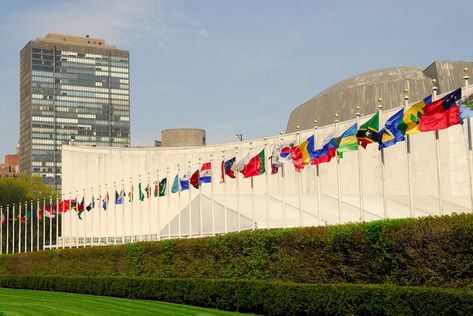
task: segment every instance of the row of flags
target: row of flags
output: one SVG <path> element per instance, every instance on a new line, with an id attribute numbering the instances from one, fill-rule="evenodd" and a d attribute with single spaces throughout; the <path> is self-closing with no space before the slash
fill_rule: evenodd
<path id="1" fill-rule="evenodd" d="M 275 146 L 269 159 L 271 166 L 271 174 L 277 174 L 282 164 L 292 164 L 296 171 L 302 171 L 306 165 L 314 165 L 330 162 L 333 157 L 343 158 L 343 153 L 358 150 L 358 146 L 365 148 L 370 144 L 377 143 L 380 150 L 405 140 L 405 136 L 424 132 L 441 130 L 460 123 L 465 119 L 473 116 L 473 94 L 467 97 L 461 98 L 461 87 L 434 101 L 429 96 L 417 102 L 404 111 L 404 107 L 387 119 L 384 127 L 379 130 L 379 111 L 363 124 L 358 127 L 358 122 L 352 125 L 338 137 L 328 136 L 321 148 L 315 148 L 315 138 L 313 134 L 299 145 Z M 102 210 L 107 210 L 110 204 L 109 192 L 95 200 L 93 196 L 90 203 L 85 205 L 85 196 L 80 202 L 74 199 L 64 200 L 54 205 L 30 212 L 23 215 L 19 214 L 12 221 L 26 222 L 30 218 L 55 218 L 55 213 L 64 213 L 70 210 L 76 211 L 80 220 L 84 211 L 92 211 L 96 206 L 95 201 L 100 202 Z M 237 162 L 235 157 L 221 162 L 221 175 L 220 182 L 224 183 L 227 178 L 235 179 L 239 171 L 246 179 L 266 173 L 265 164 L 265 149 L 251 158 L 250 152 Z M 211 162 L 205 162 L 192 174 L 181 175 L 177 173 L 169 187 L 172 193 L 188 190 L 192 187 L 199 189 L 203 184 L 212 182 L 212 167 Z M 168 192 L 168 177 L 154 182 L 154 190 L 149 182 L 144 189 L 140 180 L 138 187 L 138 197 L 141 202 L 146 198 L 167 196 Z M 131 190 L 127 195 L 123 189 L 119 192 L 115 189 L 115 205 L 123 205 L 127 196 L 130 203 L 134 198 L 134 189 L 132 184 Z M 6 225 L 6 219 L 2 211 L 1 216 L 1 223 Z"/>
<path id="2" fill-rule="evenodd" d="M 304 166 L 309 164 L 313 165 L 328 162 L 334 157 L 343 158 L 343 153 L 358 150 L 358 146 L 365 148 L 372 143 L 377 143 L 380 150 L 405 140 L 405 135 L 410 135 L 425 132 L 441 130 L 460 123 L 465 119 L 473 116 L 473 94 L 467 97 L 462 98 L 461 87 L 434 101 L 430 95 L 406 109 L 402 108 L 388 119 L 383 128 L 379 130 L 379 110 L 367 121 L 358 127 L 358 122 L 352 125 L 338 137 L 331 136 L 324 141 L 324 145 L 319 149 L 314 148 L 314 139 L 313 135 L 297 146 L 285 146 L 281 148 L 276 147 L 271 157 L 272 173 L 277 173 L 280 164 L 291 161 L 297 171 L 304 170 Z"/>

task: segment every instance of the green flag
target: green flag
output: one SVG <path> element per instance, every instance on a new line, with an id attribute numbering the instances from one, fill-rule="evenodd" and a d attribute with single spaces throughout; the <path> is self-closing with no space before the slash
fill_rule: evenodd
<path id="1" fill-rule="evenodd" d="M 362 147 L 366 149 L 366 146 L 371 143 L 376 142 L 378 141 L 379 129 L 379 110 L 373 117 L 366 122 L 360 126 L 356 136 L 357 136 L 358 141 L 361 145 Z"/>
<path id="2" fill-rule="evenodd" d="M 144 201 L 144 193 L 142 191 L 142 185 L 140 181 L 138 186 L 139 194 L 139 199 L 140 201 Z"/>
<path id="3" fill-rule="evenodd" d="M 166 193 L 167 189 L 167 178 L 163 178 L 159 183 L 159 195 L 160 197 L 165 196 L 167 192 Z"/>

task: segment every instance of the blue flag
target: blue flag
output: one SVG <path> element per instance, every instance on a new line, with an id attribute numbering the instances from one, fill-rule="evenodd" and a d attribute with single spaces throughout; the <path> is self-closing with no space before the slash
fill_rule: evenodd
<path id="1" fill-rule="evenodd" d="M 174 193 L 178 192 L 179 190 L 180 192 L 180 186 L 179 179 L 178 175 L 176 175 L 173 181 L 171 192 Z"/>
<path id="2" fill-rule="evenodd" d="M 397 129 L 398 126 L 401 122 L 403 118 L 404 114 L 404 109 L 402 109 L 396 113 L 387 120 L 385 126 L 379 133 L 378 144 L 379 142 L 379 150 L 393 145 L 397 143 L 397 142 L 401 142 L 405 140 L 404 134 L 401 130 Z"/>
<path id="3" fill-rule="evenodd" d="M 462 100 L 462 101 L 460 105 L 460 116 L 461 120 L 463 120 L 467 118 L 473 117 L 473 94 L 468 97 Z"/>
<path id="4" fill-rule="evenodd" d="M 119 195 L 118 191 L 115 191 L 115 203 L 116 205 L 120 205 L 123 204 L 123 192 L 122 190 L 120 194 Z"/>
<path id="5" fill-rule="evenodd" d="M 180 183 L 181 189 L 182 191 L 187 190 L 189 190 L 189 178 L 185 175 L 184 174 L 183 178 L 180 179 Z"/>

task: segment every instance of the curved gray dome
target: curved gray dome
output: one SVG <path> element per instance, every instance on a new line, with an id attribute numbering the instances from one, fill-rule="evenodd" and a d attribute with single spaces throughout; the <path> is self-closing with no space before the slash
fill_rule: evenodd
<path id="1" fill-rule="evenodd" d="M 364 73 L 347 79 L 333 85 L 318 94 L 292 111 L 287 126 L 287 132 L 294 132 L 298 124 L 302 130 L 314 127 L 313 121 L 317 118 L 319 126 L 327 125 L 334 122 L 334 114 L 339 112 L 339 119 L 342 121 L 355 118 L 356 106 L 360 106 L 362 115 L 368 115 L 377 111 L 377 99 L 382 97 L 385 110 L 402 105 L 404 101 L 404 89 L 408 87 L 410 103 L 419 100 L 431 94 L 431 82 L 433 78 L 437 79 L 441 93 L 459 87 L 462 82 L 462 67 L 473 67 L 473 62 L 451 62 L 437 61 L 425 69 L 417 67 L 397 67 L 380 69 Z"/>

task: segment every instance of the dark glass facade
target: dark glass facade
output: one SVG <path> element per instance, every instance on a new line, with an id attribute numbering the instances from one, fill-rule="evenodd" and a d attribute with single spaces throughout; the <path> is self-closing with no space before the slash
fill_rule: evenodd
<path id="1" fill-rule="evenodd" d="M 130 145 L 130 121 L 129 64 L 128 52 L 94 47 L 88 49 L 87 45 L 65 45 L 38 41 L 31 42 L 22 51 L 21 91 L 21 101 L 20 152 L 22 161 L 21 166 L 22 171 L 43 177 L 45 183 L 53 185 L 57 188 L 61 188 L 61 148 L 63 144 L 72 144 L 94 146 L 109 146 L 124 147 Z M 30 93 L 26 90 L 31 85 Z M 31 59 L 23 61 L 23 57 Z"/>

